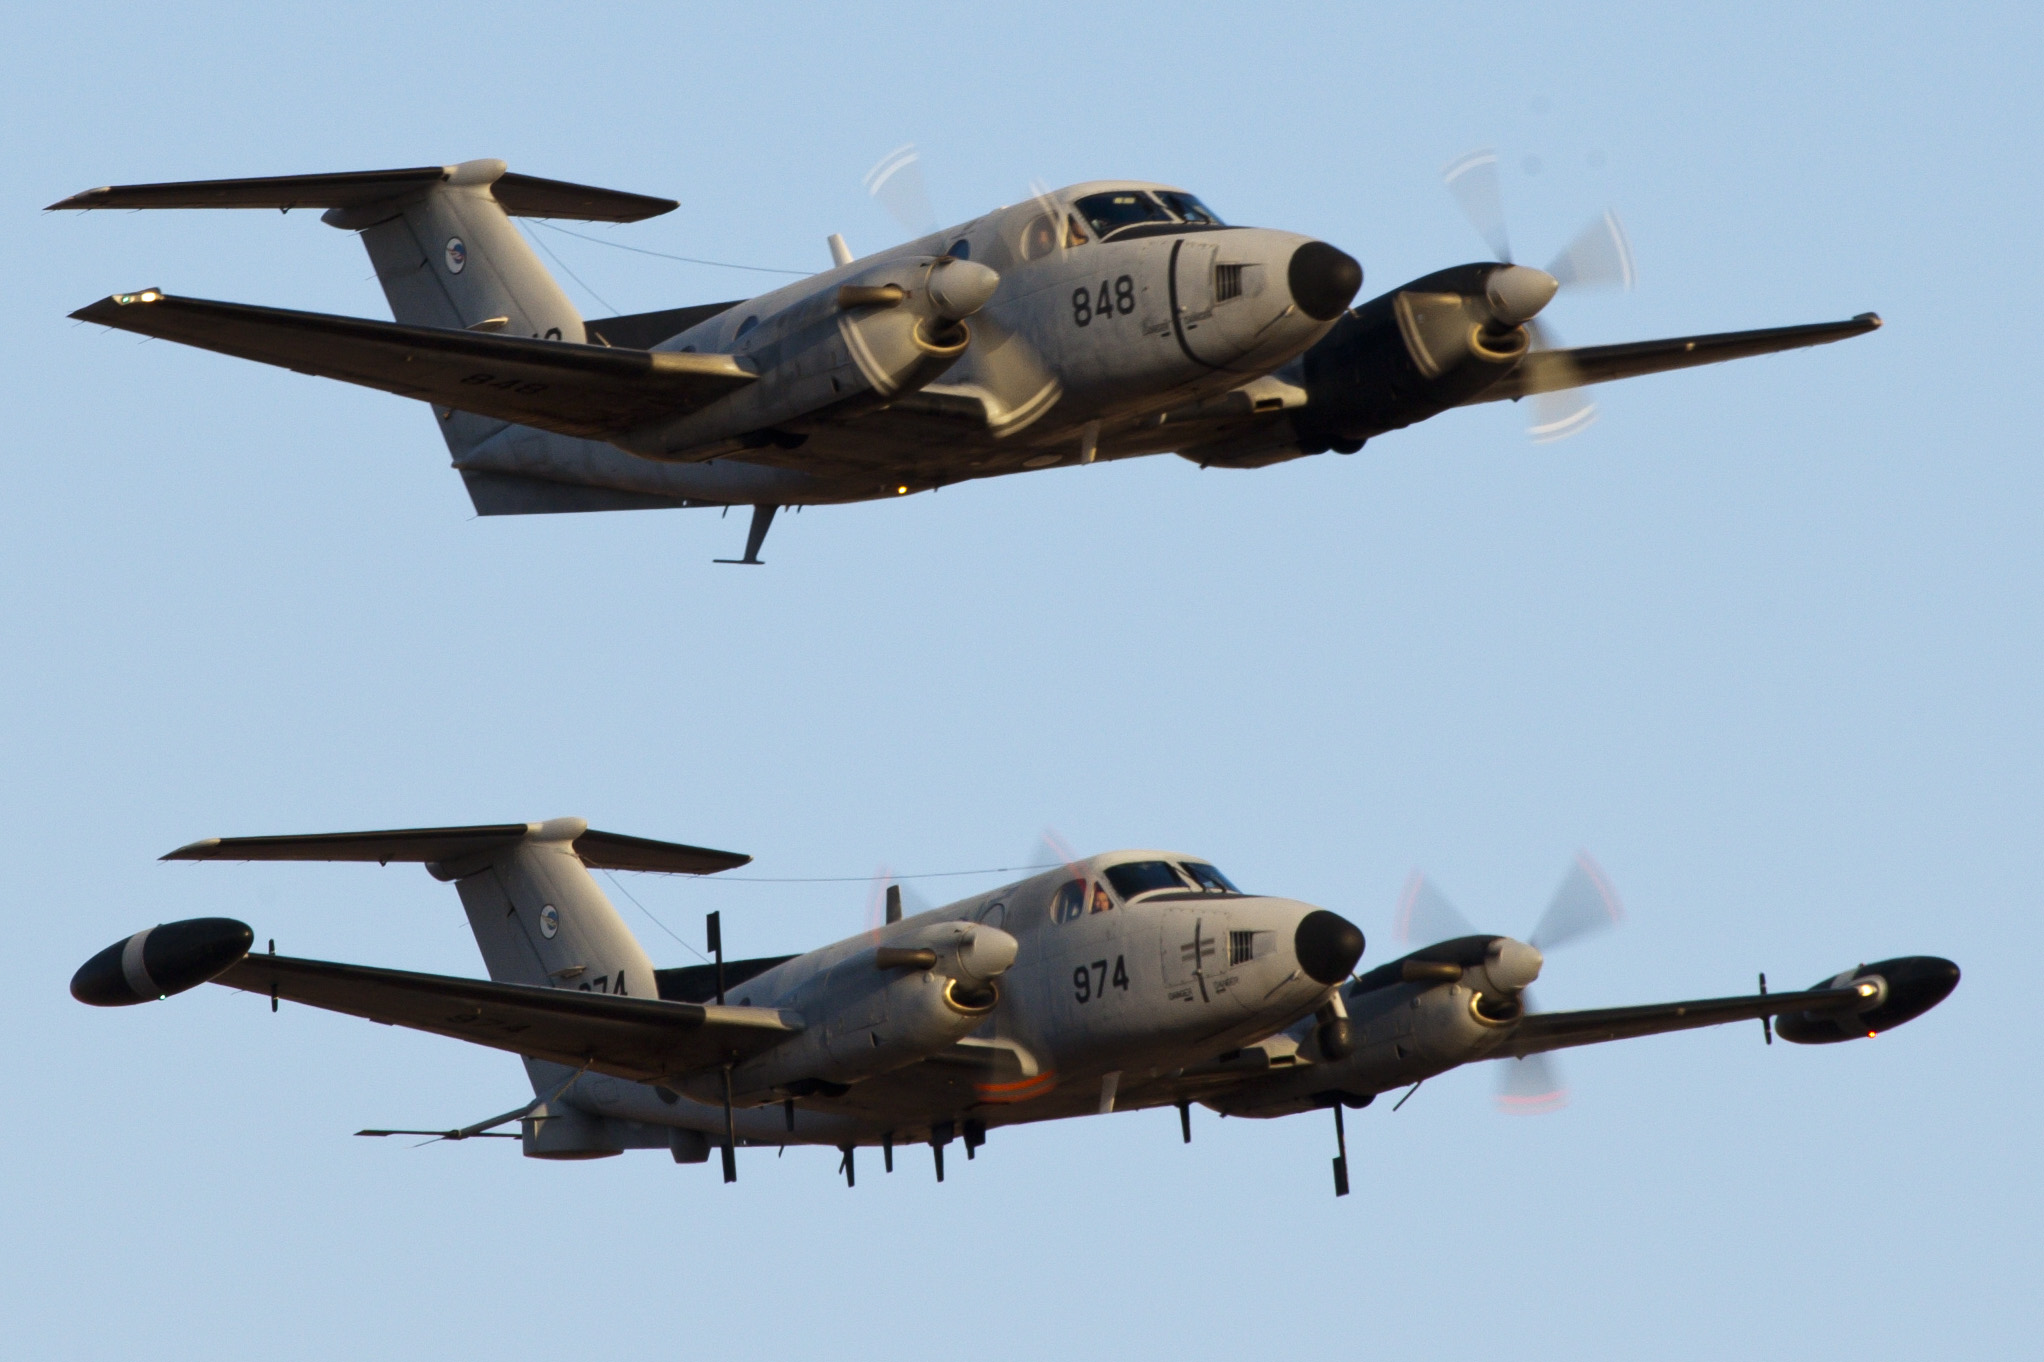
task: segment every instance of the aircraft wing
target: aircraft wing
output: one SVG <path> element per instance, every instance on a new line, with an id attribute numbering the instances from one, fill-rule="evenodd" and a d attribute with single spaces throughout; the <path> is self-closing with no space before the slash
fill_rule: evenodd
<path id="1" fill-rule="evenodd" d="M 70 314 L 77 319 L 347 382 L 577 438 L 605 439 L 658 419 L 686 413 L 753 381 L 755 374 L 732 355 L 648 351 L 437 328 L 172 296 L 151 289 L 108 297 Z"/>
<path id="2" fill-rule="evenodd" d="M 682 1003 L 435 975 L 270 955 L 247 955 L 213 980 L 229 987 L 546 1060 L 634 1080 L 675 1079 L 758 1054 L 803 1028 L 797 1015 L 770 1008 Z"/>
<path id="3" fill-rule="evenodd" d="M 1469 399 L 1465 405 L 1524 396 L 1834 342 L 1878 329 L 1883 323 L 1877 314 L 1865 313 L 1845 321 L 1711 334 L 1563 350 L 1537 350 L 1528 354 L 1513 373 Z"/>
<path id="4" fill-rule="evenodd" d="M 1794 1012 L 1816 1013 L 1865 1007 L 1868 999 L 1853 987 L 1824 988 L 1790 993 L 1774 993 L 1590 1010 L 1529 1014 L 1519 1022 L 1511 1037 L 1493 1053 L 1493 1057 L 1514 1057 L 1610 1041 L 1756 1019 Z"/>

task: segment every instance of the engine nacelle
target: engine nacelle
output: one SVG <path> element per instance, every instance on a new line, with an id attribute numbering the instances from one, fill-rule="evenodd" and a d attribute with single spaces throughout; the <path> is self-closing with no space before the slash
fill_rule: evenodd
<path id="1" fill-rule="evenodd" d="M 890 935 L 881 943 L 847 956 L 776 1004 L 802 1012 L 809 1024 L 801 1034 L 733 1070 L 733 1091 L 751 1097 L 776 1092 L 794 1095 L 851 1084 L 918 1061 L 978 1030 L 999 1000 L 999 979 L 1014 962 L 1020 944 L 1006 931 L 973 922 L 937 922 Z M 721 1100 L 705 1086 L 695 1094 L 707 1100 Z"/>
<path id="2" fill-rule="evenodd" d="M 75 974 L 70 989 L 77 1001 L 96 1006 L 124 1006 L 170 996 L 212 980 L 246 955 L 253 944 L 252 928 L 238 921 L 224 918 L 203 918 L 158 925 L 137 933 L 91 957 Z"/>
<path id="3" fill-rule="evenodd" d="M 1309 400 L 1290 415 L 1303 453 L 1355 452 L 1368 438 L 1422 421 L 1473 397 L 1512 372 L 1530 346 L 1523 322 L 1536 312 L 1552 292 L 1552 277 L 1537 271 L 1488 263 L 1459 266 L 1431 274 L 1357 307 L 1303 356 L 1302 382 Z"/>
<path id="4" fill-rule="evenodd" d="M 1861 987 L 1866 998 L 1862 1006 L 1822 1012 L 1785 1013 L 1774 1019 L 1774 1030 L 1783 1040 L 1801 1044 L 1824 1044 L 1869 1037 L 1914 1019 L 1944 1000 L 1957 986 L 1961 973 L 1956 963 L 1937 957 L 1901 957 L 1847 970 L 1812 987 L 1819 988 Z"/>
<path id="5" fill-rule="evenodd" d="M 829 411 L 840 413 L 884 402 L 936 380 L 965 354 L 972 335 L 966 319 L 979 311 L 997 290 L 1001 276 L 983 264 L 937 255 L 884 262 L 767 315 L 735 339 L 737 355 L 759 371 L 757 380 L 697 411 L 632 433 L 617 443 L 641 457 L 692 461 L 742 449 L 801 442 L 780 427 Z"/>

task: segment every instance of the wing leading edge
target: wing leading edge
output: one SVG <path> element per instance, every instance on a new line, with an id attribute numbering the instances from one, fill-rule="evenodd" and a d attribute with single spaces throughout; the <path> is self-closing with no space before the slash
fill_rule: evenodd
<path id="1" fill-rule="evenodd" d="M 212 980 L 240 990 L 633 1080 L 677 1079 L 756 1055 L 803 1029 L 799 1017 L 776 1009 L 684 1003 L 453 977 L 271 955 L 247 955 Z"/>
<path id="2" fill-rule="evenodd" d="M 156 288 L 104 298 L 70 315 L 80 320 L 351 383 L 577 438 L 606 439 L 656 420 L 690 412 L 755 380 L 755 373 L 732 355 L 650 351 L 454 330 L 166 295 Z"/>
<path id="3" fill-rule="evenodd" d="M 1512 373 L 1468 399 L 1463 405 L 1502 400 L 1830 343 L 1879 329 L 1884 323 L 1876 313 L 1864 313 L 1843 321 L 1700 335 L 1572 349 L 1538 350 L 1529 353 Z"/>

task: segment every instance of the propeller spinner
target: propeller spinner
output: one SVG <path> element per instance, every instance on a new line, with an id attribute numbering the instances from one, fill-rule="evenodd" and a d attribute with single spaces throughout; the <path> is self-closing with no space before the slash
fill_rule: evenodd
<path id="1" fill-rule="evenodd" d="M 1630 247 L 1616 215 L 1608 211 L 1581 229 L 1543 271 L 1514 263 L 1506 226 L 1495 152 L 1486 149 L 1469 153 L 1447 166 L 1443 173 L 1446 188 L 1500 264 L 1487 281 L 1484 297 L 1497 324 L 1508 329 L 1525 326 L 1534 351 L 1561 350 L 1553 331 L 1534 320 L 1561 288 L 1632 288 L 1636 275 Z M 1581 431 L 1595 420 L 1595 404 L 1581 392 L 1573 366 L 1551 360 L 1542 366 L 1552 386 L 1536 391 L 1530 433 L 1537 442 L 1550 442 Z"/>
<path id="2" fill-rule="evenodd" d="M 1517 995 L 1525 1011 L 1535 1010 L 1528 986 L 1539 975 L 1546 953 L 1618 924 L 1623 918 L 1623 907 L 1604 873 L 1586 852 L 1580 854 L 1524 942 L 1501 937 L 1491 953 L 1498 962 L 1485 968 L 1495 986 Z M 1452 903 L 1416 871 L 1400 899 L 1394 930 L 1401 941 L 1421 944 L 1439 940 L 1483 935 Z M 1544 1052 L 1502 1063 L 1495 1100 L 1500 1110 L 1532 1115 L 1565 1106 L 1568 1092 L 1553 1061 Z"/>

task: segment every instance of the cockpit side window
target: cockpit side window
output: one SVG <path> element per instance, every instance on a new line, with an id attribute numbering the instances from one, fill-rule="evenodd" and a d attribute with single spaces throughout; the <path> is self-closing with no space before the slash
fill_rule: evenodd
<path id="1" fill-rule="evenodd" d="M 1080 198 L 1075 205 L 1097 237 L 1106 238 L 1118 229 L 1142 223 L 1170 223 L 1174 219 L 1154 197 L 1144 191 L 1111 191 Z"/>
<path id="2" fill-rule="evenodd" d="M 1189 224 L 1209 226 L 1224 226 L 1220 218 L 1203 204 L 1196 196 L 1178 191 L 1159 191 L 1157 197 L 1172 211 Z"/>
<path id="3" fill-rule="evenodd" d="M 1061 924 L 1076 920 L 1085 914 L 1087 881 L 1083 879 L 1075 879 L 1061 886 L 1054 895 L 1051 904 L 1051 915 L 1054 922 Z"/>
<path id="4" fill-rule="evenodd" d="M 1162 861 L 1142 861 L 1106 868 L 1105 875 L 1124 901 L 1131 900 L 1141 894 L 1159 890 L 1184 890 L 1187 886 L 1185 882 L 1169 863 Z"/>
<path id="5" fill-rule="evenodd" d="M 1211 864 L 1188 861 L 1182 867 L 1203 892 L 1216 892 L 1237 893 L 1241 892 L 1227 877 Z"/>

